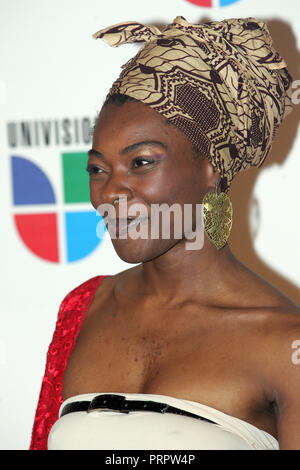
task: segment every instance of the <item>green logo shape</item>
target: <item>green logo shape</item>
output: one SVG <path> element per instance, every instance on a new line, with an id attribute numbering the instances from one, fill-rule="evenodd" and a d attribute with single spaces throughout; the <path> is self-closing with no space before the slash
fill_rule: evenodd
<path id="1" fill-rule="evenodd" d="M 63 174 L 64 196 L 65 203 L 90 202 L 89 179 L 89 176 L 86 170 L 88 156 L 87 152 L 71 152 L 69 153 L 62 153 Z"/>

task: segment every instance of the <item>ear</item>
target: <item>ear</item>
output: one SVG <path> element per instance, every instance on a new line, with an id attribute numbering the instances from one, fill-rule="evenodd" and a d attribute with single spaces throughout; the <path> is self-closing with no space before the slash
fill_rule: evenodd
<path id="1" fill-rule="evenodd" d="M 204 171 L 207 183 L 207 192 L 216 192 L 216 187 L 219 188 L 219 186 L 221 178 L 219 173 L 217 170 L 207 158 L 206 157 L 203 161 L 203 171 Z"/>

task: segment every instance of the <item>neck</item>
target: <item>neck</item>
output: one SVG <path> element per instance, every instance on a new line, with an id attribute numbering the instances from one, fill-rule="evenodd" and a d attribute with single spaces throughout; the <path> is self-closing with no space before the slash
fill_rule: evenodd
<path id="1" fill-rule="evenodd" d="M 211 242 L 205 236 L 204 247 L 200 250 L 186 250 L 183 243 L 179 243 L 167 252 L 155 259 L 141 264 L 140 267 L 140 281 L 139 292 L 169 303 L 170 305 L 187 300 L 196 300 L 204 304 L 217 303 L 219 297 L 223 301 L 225 296 L 230 294 L 232 282 L 237 275 L 237 269 L 241 270 L 241 265 L 232 253 L 228 245 L 225 245 L 221 250 L 217 250 Z"/>

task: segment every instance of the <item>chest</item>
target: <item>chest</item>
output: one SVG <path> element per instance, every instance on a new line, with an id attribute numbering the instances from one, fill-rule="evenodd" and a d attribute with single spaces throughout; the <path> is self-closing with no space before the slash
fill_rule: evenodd
<path id="1" fill-rule="evenodd" d="M 176 397 L 198 402 L 245 420 L 274 434 L 274 416 L 269 412 L 265 397 L 252 365 L 250 348 L 243 336 L 243 332 L 231 327 L 214 327 L 208 323 L 204 326 L 197 321 L 197 315 L 192 312 L 162 312 L 164 320 L 155 325 L 155 316 L 147 322 L 136 312 L 117 311 L 112 305 L 102 311 L 102 315 L 92 315 L 85 319 L 76 343 L 68 360 L 63 383 L 63 399 L 83 393 L 124 392 L 158 394 Z"/>

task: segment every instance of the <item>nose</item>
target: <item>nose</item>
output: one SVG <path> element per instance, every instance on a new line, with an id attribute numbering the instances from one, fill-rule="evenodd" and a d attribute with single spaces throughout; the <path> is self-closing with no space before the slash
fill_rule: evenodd
<path id="1" fill-rule="evenodd" d="M 98 193 L 97 198 L 99 204 L 107 204 L 116 205 L 118 201 L 119 203 L 124 200 L 128 200 L 132 199 L 133 195 L 133 189 L 129 186 L 128 181 L 124 175 L 111 174 L 108 178 L 104 185 L 100 188 Z"/>
<path id="2" fill-rule="evenodd" d="M 119 204 L 121 203 L 122 205 L 123 201 L 126 201 L 127 200 L 127 196 L 123 195 L 119 195 L 118 198 L 117 198 L 112 201 L 112 205 L 114 206 L 118 203 Z"/>

